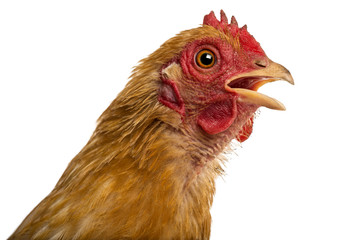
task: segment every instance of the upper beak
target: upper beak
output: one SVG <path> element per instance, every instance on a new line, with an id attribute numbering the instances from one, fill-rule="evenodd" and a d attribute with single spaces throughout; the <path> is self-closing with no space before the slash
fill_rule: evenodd
<path id="1" fill-rule="evenodd" d="M 286 110 L 282 103 L 275 99 L 260 93 L 256 91 L 258 88 L 266 83 L 275 81 L 282 80 L 289 82 L 290 84 L 294 84 L 294 81 L 290 73 L 286 68 L 281 65 L 274 62 L 270 61 L 269 65 L 263 68 L 259 69 L 249 72 L 240 74 L 228 80 L 225 85 L 225 89 L 229 92 L 237 93 L 239 96 L 238 101 L 261 106 L 264 106 L 271 109 L 282 110 Z"/>

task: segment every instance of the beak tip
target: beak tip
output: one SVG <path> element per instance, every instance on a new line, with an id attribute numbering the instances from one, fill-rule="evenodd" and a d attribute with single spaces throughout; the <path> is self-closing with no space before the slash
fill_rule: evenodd
<path id="1" fill-rule="evenodd" d="M 289 72 L 288 80 L 287 80 L 291 85 L 295 85 L 294 79 L 293 78 Z"/>
<path id="2" fill-rule="evenodd" d="M 283 78 L 282 79 L 288 82 L 292 85 L 295 85 L 294 80 L 289 70 L 282 66 L 282 65 L 275 63 L 277 66 L 277 68 L 281 70 L 280 72 L 279 70 L 280 74 L 282 72 L 283 76 Z"/>

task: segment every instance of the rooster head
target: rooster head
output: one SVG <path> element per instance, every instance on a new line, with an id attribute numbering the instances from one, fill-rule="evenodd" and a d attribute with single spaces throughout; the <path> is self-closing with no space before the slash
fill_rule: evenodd
<path id="1" fill-rule="evenodd" d="M 257 91 L 259 87 L 266 83 L 278 80 L 284 80 L 293 84 L 293 78 L 286 68 L 270 60 L 253 36 L 249 34 L 246 25 L 239 28 L 236 20 L 233 16 L 229 24 L 226 14 L 221 10 L 221 17 L 218 21 L 213 12 L 205 16 L 202 27 L 182 32 L 162 45 L 161 50 L 174 53 L 160 69 L 160 78 L 161 82 L 158 100 L 167 107 L 177 112 L 181 117 L 183 123 L 187 129 L 194 129 L 190 132 L 202 131 L 206 135 L 213 135 L 228 132 L 235 138 L 240 141 L 246 140 L 252 131 L 254 113 L 260 105 L 271 109 L 284 110 L 284 105 L 278 101 Z"/>

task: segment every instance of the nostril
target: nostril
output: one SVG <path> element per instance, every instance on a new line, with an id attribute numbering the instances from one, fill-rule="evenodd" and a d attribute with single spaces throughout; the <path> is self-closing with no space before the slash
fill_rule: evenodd
<path id="1" fill-rule="evenodd" d="M 263 68 L 265 68 L 267 64 L 265 60 L 255 60 L 254 63 L 256 66 Z"/>

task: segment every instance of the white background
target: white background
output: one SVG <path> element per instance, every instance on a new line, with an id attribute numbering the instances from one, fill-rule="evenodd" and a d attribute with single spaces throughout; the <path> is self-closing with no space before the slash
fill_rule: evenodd
<path id="1" fill-rule="evenodd" d="M 94 129 L 96 120 L 124 86 L 133 66 L 140 60 L 158 48 L 163 42 L 181 31 L 200 26 L 203 16 L 214 10 L 217 16 L 222 8 L 228 16 L 235 15 L 240 25 L 247 24 L 249 32 L 255 36 L 271 59 L 282 64 L 292 72 L 296 85 L 279 82 L 262 87 L 260 91 L 281 100 L 287 106 L 287 111 L 282 112 L 263 109 L 255 124 L 253 134 L 230 160 L 226 167 L 226 177 L 217 181 L 217 192 L 212 210 L 213 221 L 211 239 L 268 239 L 347 239 L 347 220 L 346 93 L 346 43 L 346 8 L 341 1 L 215 1 L 145 1 L 32 1 L 0 1 L 0 185 L 0 239 L 4 239 L 10 235 L 25 217 L 52 189 L 69 162 L 86 143 Z"/>

